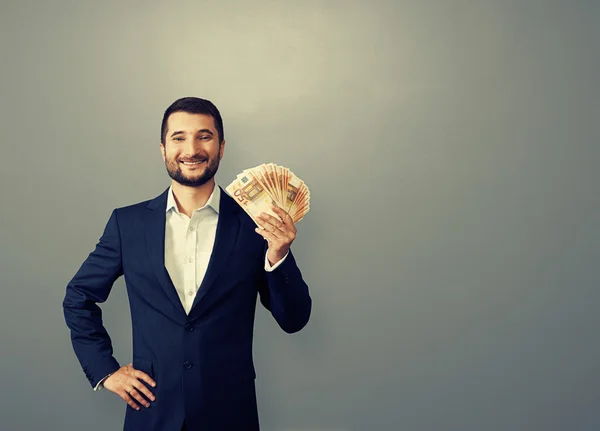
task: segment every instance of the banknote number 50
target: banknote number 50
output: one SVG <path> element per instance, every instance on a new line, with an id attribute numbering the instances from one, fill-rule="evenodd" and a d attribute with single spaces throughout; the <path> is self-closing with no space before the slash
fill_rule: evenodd
<path id="1" fill-rule="evenodd" d="M 239 189 L 234 192 L 234 196 L 236 196 L 237 200 L 241 202 L 241 203 L 245 203 L 246 200 L 247 202 L 247 197 L 245 192 Z"/>

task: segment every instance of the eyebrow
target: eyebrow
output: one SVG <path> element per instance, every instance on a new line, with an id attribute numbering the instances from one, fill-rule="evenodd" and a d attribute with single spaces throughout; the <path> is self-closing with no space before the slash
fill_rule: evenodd
<path id="1" fill-rule="evenodd" d="M 213 135 L 213 132 L 209 129 L 200 129 L 196 132 L 203 133 L 208 133 L 212 135 Z M 180 134 L 184 134 L 185 132 L 180 130 L 178 131 L 174 131 L 171 135 L 171 137 L 173 137 Z"/>

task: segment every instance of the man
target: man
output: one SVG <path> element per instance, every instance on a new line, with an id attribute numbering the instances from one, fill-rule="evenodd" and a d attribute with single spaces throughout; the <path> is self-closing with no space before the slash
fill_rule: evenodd
<path id="1" fill-rule="evenodd" d="M 74 350 L 91 385 L 97 390 L 103 387 L 117 394 L 127 402 L 124 431 L 238 431 L 259 429 L 255 390 L 255 373 L 252 355 L 253 327 L 257 295 L 284 331 L 292 333 L 304 328 L 310 316 L 311 298 L 289 248 L 297 233 L 290 216 L 278 208 L 273 208 L 280 219 L 264 214 L 258 219 L 261 229 L 214 181 L 225 146 L 222 118 L 217 108 L 209 101 L 197 98 L 184 98 L 174 102 L 165 112 L 162 123 L 160 150 L 172 183 L 170 187 L 154 199 L 114 210 L 96 247 L 67 286 L 63 306 Z M 106 301 L 115 280 L 121 275 L 125 277 L 133 328 L 133 362 L 121 367 L 114 357 L 110 338 L 102 323 L 101 310 L 97 304 Z"/>

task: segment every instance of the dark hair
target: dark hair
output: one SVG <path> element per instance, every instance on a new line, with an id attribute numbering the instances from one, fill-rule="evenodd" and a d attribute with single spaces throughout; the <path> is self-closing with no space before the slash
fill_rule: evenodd
<path id="1" fill-rule="evenodd" d="M 173 113 L 178 112 L 186 112 L 192 114 L 202 114 L 211 116 L 214 119 L 215 127 L 218 133 L 219 143 L 223 142 L 224 138 L 223 123 L 220 113 L 216 106 L 208 100 L 195 97 L 184 97 L 186 98 L 181 98 L 172 103 L 166 110 L 163 117 L 161 128 L 161 143 L 165 144 L 167 129 L 167 124 L 169 116 Z"/>

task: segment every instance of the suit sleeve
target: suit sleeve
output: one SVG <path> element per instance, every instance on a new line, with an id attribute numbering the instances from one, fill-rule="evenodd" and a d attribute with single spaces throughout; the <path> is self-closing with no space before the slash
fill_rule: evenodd
<path id="1" fill-rule="evenodd" d="M 76 355 L 91 386 L 95 387 L 107 375 L 119 369 L 120 365 L 114 357 L 111 340 L 102 322 L 102 312 L 97 303 L 106 302 L 115 280 L 123 274 L 122 268 L 120 238 L 117 216 L 117 210 L 114 210 L 94 251 L 89 255 L 73 278 L 66 287 L 66 294 L 62 304 L 66 323 L 70 330 L 72 344 Z"/>
<path id="2" fill-rule="evenodd" d="M 259 286 L 260 301 L 271 313 L 281 328 L 288 333 L 294 333 L 300 331 L 307 323 L 311 314 L 312 302 L 307 285 L 304 281 L 290 249 L 286 257 L 277 268 L 270 272 L 264 271 L 264 277 Z"/>

